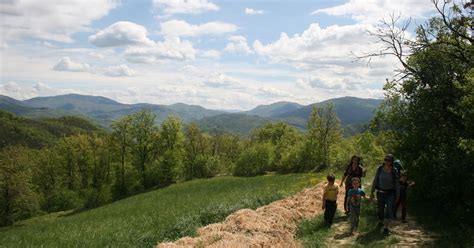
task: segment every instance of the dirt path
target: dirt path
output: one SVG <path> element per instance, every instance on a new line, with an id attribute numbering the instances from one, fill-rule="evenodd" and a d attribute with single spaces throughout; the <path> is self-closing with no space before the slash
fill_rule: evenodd
<path id="1" fill-rule="evenodd" d="M 162 243 L 156 246 L 160 248 L 183 247 L 296 247 L 303 246 L 295 238 L 298 223 L 304 218 L 310 218 L 323 213 L 321 206 L 322 188 L 325 184 L 321 183 L 313 187 L 304 190 L 290 197 L 272 203 L 254 210 L 248 209 L 242 209 L 230 215 L 221 223 L 212 224 L 198 229 L 196 237 L 184 237 L 174 242 Z M 408 217 L 408 223 L 394 222 L 391 236 L 395 236 L 398 242 L 390 247 L 412 247 L 427 246 L 433 241 L 433 237 L 426 233 L 412 218 Z M 344 247 L 356 245 L 359 235 L 348 235 L 349 224 L 344 217 L 340 218 L 331 228 L 335 228 L 335 234 L 330 236 L 325 243 L 327 247 Z M 342 188 L 338 197 L 338 209 L 343 212 L 343 205 L 344 193 Z"/>
<path id="2" fill-rule="evenodd" d="M 272 203 L 254 210 L 248 209 L 242 209 L 228 216 L 224 222 L 209 225 L 201 228 L 197 231 L 198 237 L 185 237 L 173 242 L 159 244 L 157 247 L 163 248 L 168 247 L 301 247 L 301 245 L 295 238 L 298 222 L 304 218 L 310 218 L 322 213 L 321 205 L 322 189 L 323 184 L 321 183 L 313 187 L 304 190 L 292 196 Z M 340 191 L 338 202 L 343 202 L 343 195 Z"/>

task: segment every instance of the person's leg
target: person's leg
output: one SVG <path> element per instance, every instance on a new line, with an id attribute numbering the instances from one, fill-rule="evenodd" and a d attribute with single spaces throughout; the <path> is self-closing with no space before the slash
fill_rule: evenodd
<path id="1" fill-rule="evenodd" d="M 395 194 L 393 193 L 389 193 L 391 194 L 385 194 L 385 202 L 386 206 L 385 210 L 384 229 L 384 234 L 389 234 L 389 227 L 391 223 L 391 219 L 393 219 L 393 209 L 395 198 Z"/>
<path id="2" fill-rule="evenodd" d="M 393 210 L 394 214 L 394 219 L 397 219 L 397 213 L 401 203 L 401 198 L 395 205 L 394 212 Z"/>
<path id="3" fill-rule="evenodd" d="M 334 219 L 335 213 L 337 209 L 337 203 L 338 202 L 334 201 L 332 203 L 331 209 L 330 216 L 329 216 L 331 221 L 329 222 L 332 224 Z"/>
<path id="4" fill-rule="evenodd" d="M 324 219 L 326 223 L 329 223 L 329 213 L 330 205 L 329 207 L 328 202 L 329 201 L 325 200 L 325 206 L 324 215 Z"/>
<path id="5" fill-rule="evenodd" d="M 355 225 L 354 226 L 356 230 L 358 227 L 360 215 L 360 206 L 359 208 L 355 208 L 353 209 L 355 218 L 354 223 L 355 221 Z"/>
<path id="6" fill-rule="evenodd" d="M 380 222 L 382 223 L 384 219 L 385 215 L 385 194 L 383 193 L 377 192 L 377 214 L 379 221 Z"/>
<path id="7" fill-rule="evenodd" d="M 404 197 L 400 199 L 401 208 L 402 212 L 402 221 L 406 221 L 406 206 L 407 202 L 406 197 L 405 195 Z"/>
<path id="8" fill-rule="evenodd" d="M 325 220 L 328 224 L 332 224 L 336 208 L 336 202 L 334 201 L 326 201 L 326 206 L 324 218 Z"/>
<path id="9" fill-rule="evenodd" d="M 348 209 L 347 206 L 348 190 L 349 191 L 351 187 L 346 185 L 345 190 L 344 205 L 344 211 L 347 212 L 350 210 Z"/>

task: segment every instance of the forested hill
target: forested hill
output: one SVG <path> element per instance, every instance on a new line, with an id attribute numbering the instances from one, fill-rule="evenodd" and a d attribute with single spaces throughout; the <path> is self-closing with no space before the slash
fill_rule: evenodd
<path id="1" fill-rule="evenodd" d="M 32 148 L 39 148 L 51 145 L 60 138 L 74 134 L 82 133 L 89 134 L 97 132 L 103 132 L 103 130 L 87 120 L 80 117 L 68 116 L 57 118 L 33 119 L 22 118 L 8 112 L 0 110 L 0 137 L 2 137 L 0 141 L 0 148 L 1 148 L 11 145 L 21 145 Z"/>
<path id="2" fill-rule="evenodd" d="M 304 106 L 296 103 L 288 102 L 278 102 L 267 105 L 260 105 L 251 110 L 237 113 L 228 113 L 224 111 L 206 109 L 202 106 L 179 103 L 168 105 L 162 105 L 142 103 L 136 104 L 125 104 L 103 97 L 72 94 L 47 97 L 39 97 L 21 101 L 5 96 L 0 96 L 0 108 L 24 117 L 33 118 L 54 118 L 71 115 L 88 118 L 106 129 L 110 128 L 111 123 L 123 117 L 137 112 L 143 109 L 147 109 L 156 114 L 156 123 L 160 124 L 171 115 L 181 118 L 185 123 L 196 121 L 206 131 L 213 133 L 232 132 L 230 133 L 248 134 L 253 128 L 260 127 L 265 123 L 273 121 L 283 121 L 300 129 L 306 129 L 308 118 L 314 106 L 320 107 L 329 103 L 333 104 L 337 115 L 340 119 L 346 135 L 352 135 L 363 131 L 366 125 L 372 118 L 376 109 L 383 100 L 373 99 L 365 99 L 353 97 L 342 97 Z"/>

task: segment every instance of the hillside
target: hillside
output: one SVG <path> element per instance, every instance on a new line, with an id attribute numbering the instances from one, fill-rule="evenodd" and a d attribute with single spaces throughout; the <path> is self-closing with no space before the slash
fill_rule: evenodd
<path id="1" fill-rule="evenodd" d="M 0 137 L 2 137 L 0 141 L 0 148 L 10 145 L 21 145 L 33 148 L 40 148 L 54 143 L 59 138 L 77 133 L 88 133 L 99 132 L 102 130 L 94 124 L 85 119 L 77 117 L 71 116 L 56 118 L 34 119 L 30 119 L 19 117 L 14 114 L 0 110 Z"/>
<path id="2" fill-rule="evenodd" d="M 255 115 L 263 117 L 274 117 L 287 113 L 294 111 L 304 106 L 296 103 L 288 102 L 281 101 L 283 102 L 278 102 L 267 105 L 260 105 L 251 110 L 243 112 L 240 113 L 242 113 L 250 115 Z"/>
<path id="3" fill-rule="evenodd" d="M 270 121 L 283 121 L 302 130 L 306 129 L 308 119 L 313 107 L 332 103 L 344 129 L 344 134 L 348 136 L 362 132 L 373 117 L 375 110 L 383 100 L 373 99 L 364 99 L 353 97 L 347 97 L 332 99 L 326 101 L 305 106 L 296 103 L 286 102 L 278 102 L 267 105 L 261 105 L 249 111 L 234 113 L 227 113 L 223 111 L 206 109 L 201 106 L 178 103 L 170 105 L 161 105 L 144 103 L 132 104 L 123 104 L 101 96 L 91 96 L 72 94 L 47 97 L 38 97 L 23 101 L 19 101 L 5 96 L 0 96 L 0 108 L 18 115 L 30 118 L 52 118 L 70 115 L 89 118 L 102 127 L 108 128 L 112 122 L 125 116 L 147 108 L 157 115 L 156 123 L 158 124 L 170 116 L 180 117 L 185 122 L 197 121 L 203 130 L 213 133 L 231 132 L 241 134 L 247 134 L 254 128 L 259 127 Z"/>
<path id="4" fill-rule="evenodd" d="M 33 118 L 66 116 L 67 115 L 84 116 L 93 120 L 98 124 L 104 127 L 108 128 L 113 121 L 119 119 L 124 116 L 137 112 L 143 109 L 149 109 L 157 115 L 156 123 L 159 124 L 169 116 L 176 116 L 187 122 L 224 113 L 223 111 L 212 110 L 206 109 L 200 106 L 179 103 L 171 105 L 162 105 L 142 103 L 134 104 L 125 104 L 100 96 L 92 96 L 73 94 L 45 97 L 38 97 L 23 101 L 19 101 L 5 96 L 1 96 L 0 101 L 0 109 L 15 113 L 22 116 Z"/>
<path id="5" fill-rule="evenodd" d="M 0 229 L 0 244 L 10 247 L 28 247 L 41 245 L 47 247 L 81 246 L 86 247 L 150 247 L 166 240 L 172 240 L 189 235 L 193 235 L 198 227 L 223 220 L 229 214 L 243 208 L 256 208 L 295 193 L 308 186 L 315 185 L 317 180 L 323 176 L 312 174 L 291 174 L 289 175 L 271 175 L 248 178 L 224 177 L 209 179 L 197 180 L 176 184 L 169 187 L 134 196 L 94 209 L 77 213 L 59 213 L 41 216 L 27 220 L 10 227 Z"/>

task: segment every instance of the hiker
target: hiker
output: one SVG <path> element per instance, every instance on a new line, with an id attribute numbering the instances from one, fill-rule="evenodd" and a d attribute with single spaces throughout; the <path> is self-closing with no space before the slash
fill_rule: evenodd
<path id="1" fill-rule="evenodd" d="M 357 178 L 361 179 L 365 174 L 365 170 L 362 166 L 361 163 L 361 159 L 358 155 L 353 155 L 350 161 L 349 165 L 347 165 L 346 169 L 343 176 L 341 180 L 340 187 L 342 187 L 343 183 L 345 184 L 345 188 L 344 207 L 345 213 L 348 214 L 350 210 L 347 207 L 347 202 L 348 192 L 352 187 L 352 178 Z M 360 184 L 361 186 L 361 181 Z"/>
<path id="2" fill-rule="evenodd" d="M 399 179 L 400 189 L 400 197 L 399 199 L 396 203 L 394 211 L 394 217 L 396 220 L 397 216 L 397 211 L 400 207 L 401 205 L 402 216 L 401 214 L 401 219 L 403 223 L 406 223 L 406 210 L 407 198 L 406 200 L 407 195 L 407 191 L 408 187 L 413 185 L 416 184 L 412 181 L 407 181 L 408 177 L 407 177 L 406 173 L 401 173 L 400 180 Z"/>
<path id="3" fill-rule="evenodd" d="M 350 211 L 350 220 L 351 226 L 350 233 L 353 234 L 357 230 L 359 222 L 359 219 L 361 207 L 361 198 L 366 198 L 366 193 L 360 188 L 361 186 L 361 182 L 360 178 L 356 177 L 352 178 L 352 187 L 348 192 L 348 196 L 347 207 Z"/>
<path id="4" fill-rule="evenodd" d="M 393 217 L 393 211 L 394 203 L 399 201 L 400 191 L 399 183 L 398 174 L 396 170 L 393 165 L 394 156 L 390 154 L 387 154 L 384 159 L 384 163 L 377 169 L 372 185 L 370 197 L 371 201 L 374 197 L 374 191 L 377 190 L 377 213 L 379 221 L 379 226 L 383 226 L 383 233 L 389 235 L 389 228 L 390 221 Z"/>
<path id="5" fill-rule="evenodd" d="M 325 222 L 329 225 L 333 224 L 333 220 L 337 207 L 337 196 L 339 191 L 339 187 L 335 183 L 335 178 L 334 174 L 329 174 L 327 177 L 327 183 L 323 190 L 322 205 L 322 209 L 325 210 L 324 215 Z"/>

